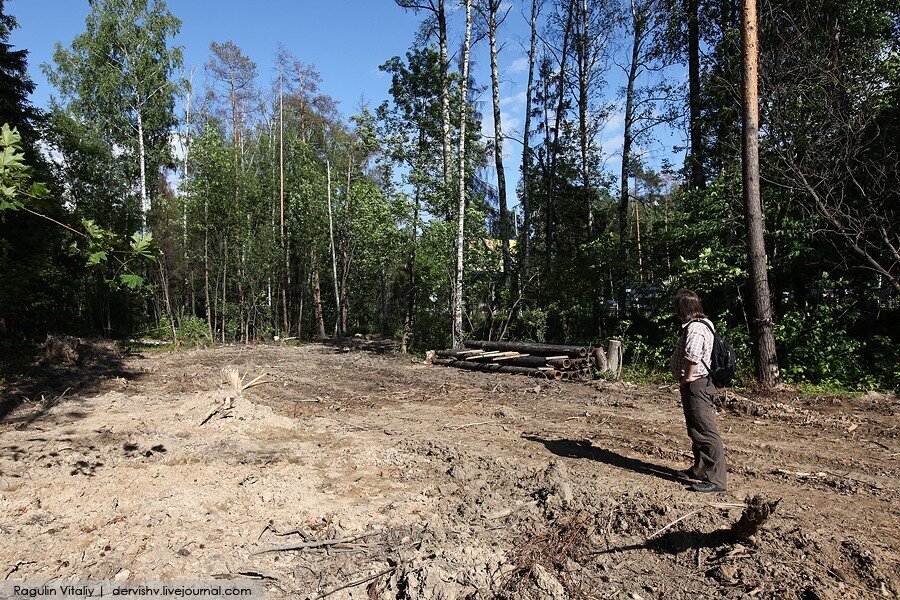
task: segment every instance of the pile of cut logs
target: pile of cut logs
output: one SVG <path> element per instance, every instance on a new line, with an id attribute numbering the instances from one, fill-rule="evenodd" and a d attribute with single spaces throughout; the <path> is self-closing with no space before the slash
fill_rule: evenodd
<path id="1" fill-rule="evenodd" d="M 523 342 L 504 342 L 471 340 L 465 342 L 465 350 L 440 350 L 429 356 L 431 364 L 477 371 L 524 375 L 555 380 L 584 381 L 592 380 L 596 372 L 605 373 L 610 371 L 617 377 L 620 366 L 621 343 L 615 339 L 610 342 L 611 361 L 601 347 L 561 344 L 550 344 Z"/>

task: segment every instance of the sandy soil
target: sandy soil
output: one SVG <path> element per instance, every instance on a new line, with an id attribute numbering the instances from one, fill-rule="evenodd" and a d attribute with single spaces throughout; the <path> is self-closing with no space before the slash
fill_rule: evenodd
<path id="1" fill-rule="evenodd" d="M 675 387 L 639 387 L 624 383 L 558 383 L 430 366 L 393 354 L 319 345 L 233 347 L 123 357 L 111 347 L 81 351 L 77 365 L 48 369 L 44 377 L 7 384 L 0 392 L 0 573 L 5 579 L 129 579 L 262 578 L 270 598 L 555 598 L 859 598 L 900 596 L 900 401 L 878 394 L 842 400 L 730 394 L 721 400 L 720 424 L 729 460 L 729 493 L 711 496 L 689 492 L 673 473 L 688 464 L 689 448 Z M 780 503 L 763 530 L 749 541 L 737 542 L 728 532 L 746 498 L 757 494 Z M 222 368 L 236 368 L 246 383 L 262 374 L 261 383 L 237 395 Z"/>

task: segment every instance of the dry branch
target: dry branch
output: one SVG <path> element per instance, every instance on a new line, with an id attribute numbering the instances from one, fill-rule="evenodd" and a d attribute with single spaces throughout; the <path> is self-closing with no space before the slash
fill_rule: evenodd
<path id="1" fill-rule="evenodd" d="M 257 555 L 266 553 L 288 551 L 297 551 L 313 549 L 349 543 L 376 535 L 380 532 L 369 532 L 362 534 L 343 538 L 319 540 L 289 545 L 272 547 L 253 552 L 251 555 Z"/>

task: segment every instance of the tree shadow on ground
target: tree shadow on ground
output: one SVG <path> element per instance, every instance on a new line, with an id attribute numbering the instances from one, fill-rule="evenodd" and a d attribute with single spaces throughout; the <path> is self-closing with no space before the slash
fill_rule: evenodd
<path id="1" fill-rule="evenodd" d="M 610 548 L 597 554 L 610 554 L 629 551 L 646 549 L 674 554 L 679 554 L 688 550 L 695 550 L 703 548 L 720 548 L 733 546 L 738 540 L 731 529 L 719 529 L 711 532 L 691 531 L 672 531 L 646 541 L 640 544 L 633 544 Z"/>
<path id="2" fill-rule="evenodd" d="M 593 445 L 585 441 L 564 439 L 547 439 L 532 435 L 525 435 L 524 439 L 541 443 L 552 453 L 562 457 L 590 459 L 620 468 L 643 474 L 650 475 L 669 481 L 686 485 L 689 482 L 678 476 L 676 471 L 670 468 L 629 457 Z"/>
<path id="3" fill-rule="evenodd" d="M 140 374 L 125 368 L 126 351 L 114 342 L 103 340 L 94 341 L 78 340 L 73 354 L 65 360 L 45 357 L 42 345 L 5 346 L 0 354 L 0 373 L 3 377 L 3 382 L 0 386 L 0 425 L 19 427 L 25 426 L 39 419 L 67 397 L 101 391 L 103 382 L 116 378 L 135 380 Z M 74 409 L 70 416 L 83 414 Z"/>

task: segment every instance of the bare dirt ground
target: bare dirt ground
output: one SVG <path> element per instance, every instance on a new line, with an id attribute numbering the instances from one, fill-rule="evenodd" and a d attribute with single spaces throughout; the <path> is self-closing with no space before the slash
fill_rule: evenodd
<path id="1" fill-rule="evenodd" d="M 48 369 L 43 377 L 9 382 L 0 391 L 0 576 L 9 579 L 142 579 L 263 578 L 270 598 L 696 598 L 858 598 L 900 596 L 900 401 L 876 394 L 843 400 L 730 394 L 721 400 L 720 424 L 729 460 L 729 493 L 715 496 L 692 493 L 673 474 L 688 464 L 689 447 L 675 387 L 553 382 L 429 366 L 399 355 L 321 345 L 232 347 L 124 357 L 110 346 L 83 351 L 75 366 Z M 781 502 L 767 524 L 751 541 L 737 542 L 726 531 L 741 515 L 740 503 L 756 493 Z M 238 395 L 223 379 L 223 367 L 235 367 L 247 383 L 262 374 L 261 382 Z"/>

